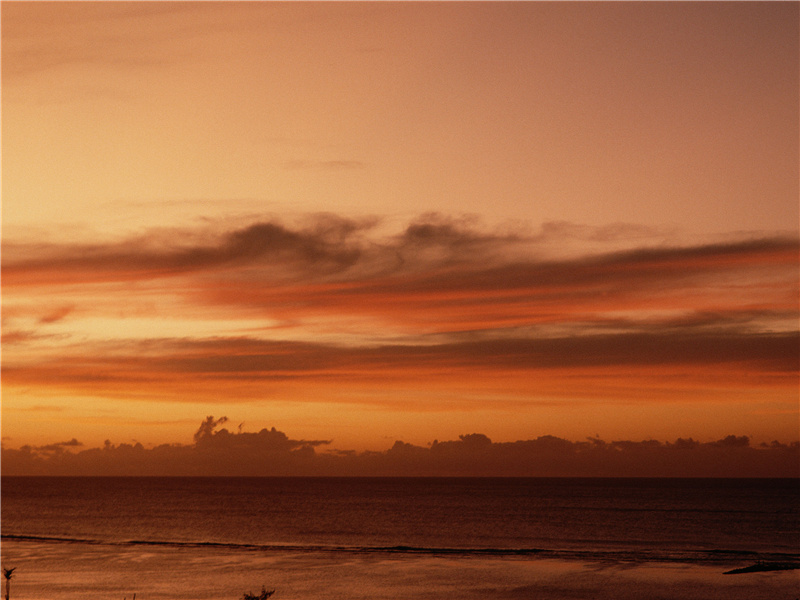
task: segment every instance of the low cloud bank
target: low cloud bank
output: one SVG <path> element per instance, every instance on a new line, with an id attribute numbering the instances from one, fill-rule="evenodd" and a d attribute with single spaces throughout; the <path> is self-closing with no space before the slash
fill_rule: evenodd
<path id="1" fill-rule="evenodd" d="M 228 419 L 208 417 L 201 425 L 191 445 L 169 444 L 147 449 L 139 443 L 114 445 L 107 440 L 104 447 L 75 451 L 82 446 L 77 440 L 38 447 L 26 446 L 18 449 L 2 448 L 2 475 L 169 476 L 461 476 L 672 477 L 800 477 L 800 442 L 751 445 L 749 437 L 731 435 L 714 442 L 706 443 L 680 438 L 673 442 L 645 441 L 605 441 L 596 438 L 575 442 L 548 435 L 528 440 L 498 443 L 479 433 L 463 435 L 454 441 L 434 442 L 425 448 L 400 441 L 384 452 L 328 451 L 329 440 L 294 440 L 273 427 L 256 433 L 232 432 L 222 426 Z"/>

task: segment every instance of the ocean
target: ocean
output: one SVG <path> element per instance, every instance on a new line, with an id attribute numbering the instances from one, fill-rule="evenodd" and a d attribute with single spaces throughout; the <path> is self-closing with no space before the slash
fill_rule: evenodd
<path id="1" fill-rule="evenodd" d="M 756 564 L 800 564 L 800 480 L 728 479 L 261 478 L 90 478 L 2 477 L 1 488 L 2 568 L 15 568 L 11 582 L 12 600 L 131 600 L 241 599 L 244 593 L 275 589 L 274 600 L 547 599 L 703 599 L 794 600 L 800 596 L 800 569 L 729 574 L 725 571 Z"/>

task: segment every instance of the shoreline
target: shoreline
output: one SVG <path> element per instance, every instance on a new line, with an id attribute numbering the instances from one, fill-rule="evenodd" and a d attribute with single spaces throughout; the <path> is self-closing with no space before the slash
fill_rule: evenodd
<path id="1" fill-rule="evenodd" d="M 452 558 L 456 560 L 496 559 L 501 560 L 557 560 L 593 564 L 617 564 L 645 566 L 651 564 L 693 565 L 717 568 L 724 574 L 733 574 L 800 569 L 800 554 L 775 551 L 731 549 L 733 550 L 621 549 L 588 550 L 573 548 L 515 548 L 392 546 L 357 546 L 315 544 L 311 545 L 270 543 L 260 544 L 214 540 L 172 540 L 158 539 L 118 540 L 29 535 L 2 532 L 0 536 L 2 544 L 63 547 L 89 547 L 124 550 L 137 548 L 168 551 L 201 550 L 217 551 L 231 555 L 257 553 L 267 556 L 295 555 L 306 556 L 374 557 L 379 559 L 398 558 Z M 747 566 L 735 566 L 745 561 L 752 562 Z M 726 567 L 732 569 L 723 572 Z"/>
<path id="2" fill-rule="evenodd" d="M 324 600 L 332 597 L 342 600 L 408 600 L 449 600 L 456 595 L 467 600 L 558 600 L 576 597 L 590 597 L 596 600 L 639 600 L 646 591 L 652 599 L 667 600 L 773 600 L 777 597 L 793 598 L 797 588 L 795 572 L 777 566 L 799 568 L 800 562 L 766 562 L 733 570 L 749 576 L 729 577 L 722 572 L 736 565 L 735 561 L 715 564 L 572 560 L 550 558 L 477 556 L 467 559 L 455 556 L 405 555 L 362 555 L 326 553 L 233 553 L 217 548 L 186 548 L 178 550 L 162 547 L 107 547 L 91 545 L 58 545 L 45 547 L 21 543 L 4 545 L 3 564 L 20 567 L 12 583 L 17 597 L 29 600 L 73 600 L 78 597 L 118 600 L 136 590 L 137 596 L 154 600 L 241 600 L 243 590 L 266 588 L 277 590 L 273 597 L 288 600 Z"/>

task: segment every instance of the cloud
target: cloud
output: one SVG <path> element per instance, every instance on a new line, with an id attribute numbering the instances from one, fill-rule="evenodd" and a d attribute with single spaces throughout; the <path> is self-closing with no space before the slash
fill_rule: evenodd
<path id="1" fill-rule="evenodd" d="M 73 439 L 69 442 L 38 447 L 24 446 L 18 449 L 2 448 L 2 462 L 4 475 L 24 474 L 125 475 L 249 475 L 258 473 L 284 475 L 307 472 L 315 456 L 315 448 L 331 443 L 327 440 L 293 440 L 274 428 L 253 433 L 246 432 L 232 433 L 218 426 L 228 421 L 225 417 L 218 419 L 209 416 L 201 425 L 196 434 L 193 445 L 165 444 L 146 450 L 141 443 L 116 445 L 107 439 L 103 448 L 91 448 L 76 453 L 65 452 L 63 448 L 83 445 Z"/>
<path id="2" fill-rule="evenodd" d="M 48 324 L 58 322 L 64 318 L 74 310 L 74 306 L 64 306 L 57 308 L 43 316 L 39 320 L 39 324 Z"/>
<path id="3" fill-rule="evenodd" d="M 704 443 L 680 438 L 673 443 L 650 440 L 636 442 L 627 440 L 607 442 L 597 438 L 576 442 L 548 435 L 512 442 L 494 442 L 481 433 L 466 434 L 453 441 L 435 441 L 426 448 L 399 441 L 383 452 L 323 451 L 329 440 L 294 440 L 275 428 L 263 429 L 256 433 L 234 433 L 219 427 L 228 419 L 208 417 L 199 428 L 192 445 L 168 444 L 146 450 L 140 443 L 114 445 L 108 440 L 103 448 L 94 448 L 72 453 L 62 452 L 63 446 L 80 446 L 77 440 L 43 447 L 3 448 L 2 460 L 4 475 L 38 474 L 59 475 L 179 475 L 272 476 L 276 475 L 399 476 L 576 476 L 643 477 L 799 477 L 800 442 L 785 444 L 774 442 L 755 448 L 750 446 L 748 436 L 729 436 L 719 441 Z"/>
<path id="4" fill-rule="evenodd" d="M 560 242 L 570 238 L 602 242 L 606 242 L 633 239 L 648 242 L 654 238 L 659 238 L 664 236 L 666 232 L 652 227 L 627 223 L 617 223 L 599 227 L 595 227 L 564 221 L 551 221 L 543 224 L 538 237 L 542 240 L 554 240 Z"/>
<path id="5" fill-rule="evenodd" d="M 559 397 L 569 396 L 630 398 L 665 386 L 661 378 L 665 372 L 680 373 L 683 381 L 670 384 L 670 392 L 678 396 L 682 386 L 697 390 L 709 385 L 731 389 L 741 386 L 792 385 L 796 380 L 800 337 L 795 333 L 744 334 L 658 331 L 642 333 L 593 335 L 538 339 L 472 339 L 472 335 L 452 342 L 352 347 L 303 342 L 267 341 L 243 338 L 199 341 L 183 340 L 150 340 L 144 345 L 133 345 L 126 351 L 105 351 L 100 347 L 83 349 L 84 355 L 55 356 L 32 365 L 6 365 L 3 374 L 6 385 L 53 387 L 89 394 L 99 391 L 111 395 L 158 394 L 162 398 L 194 400 L 201 396 L 218 401 L 264 398 L 296 386 L 306 389 L 305 402 L 317 399 L 316 387 L 335 384 L 347 390 L 363 386 L 377 390 L 388 383 L 402 388 L 423 381 L 434 387 L 484 387 L 523 397 L 537 392 Z M 384 403 L 383 394 L 374 393 L 371 402 Z"/>
<path id="6" fill-rule="evenodd" d="M 105 69 L 109 68 L 136 69 L 169 65 L 170 61 L 164 59 L 156 34 L 162 27 L 152 21 L 150 28 L 131 29 L 128 25 L 134 21 L 150 20 L 154 17 L 165 17 L 177 23 L 185 23 L 188 15 L 197 11 L 191 7 L 166 5 L 130 6 L 112 3 L 89 7 L 64 5 L 56 7 L 5 6 L 3 10 L 4 57 L 8 66 L 3 72 L 13 84 L 20 78 L 55 73 L 77 67 Z"/>
<path id="7" fill-rule="evenodd" d="M 13 331 L 3 331 L 2 336 L 2 345 L 6 345 L 22 343 L 35 340 L 39 340 L 47 336 L 44 336 L 34 331 L 24 331 L 17 330 Z"/>
<path id="8" fill-rule="evenodd" d="M 78 448 L 83 446 L 84 444 L 80 442 L 77 439 L 73 438 L 71 440 L 62 442 L 35 447 L 31 447 L 31 450 L 36 453 L 45 456 L 60 455 L 72 448 Z"/>
<path id="9" fill-rule="evenodd" d="M 606 321 L 608 313 L 637 310 L 711 312 L 795 312 L 799 242 L 792 238 L 747 239 L 733 242 L 682 247 L 640 247 L 547 260 L 538 237 L 480 231 L 469 223 L 430 215 L 410 224 L 401 234 L 382 238 L 370 237 L 375 223 L 323 215 L 305 227 L 290 227 L 274 222 L 255 223 L 202 242 L 187 232 L 157 232 L 115 244 L 74 246 L 5 244 L 3 260 L 4 286 L 11 291 L 32 286 L 63 286 L 123 282 L 148 282 L 163 286 L 165 293 L 212 308 L 261 312 L 264 317 L 291 320 L 320 315 L 368 315 L 405 326 L 440 331 L 524 326 L 539 323 Z"/>
<path id="10" fill-rule="evenodd" d="M 388 234 L 378 219 L 352 219 L 324 213 L 294 225 L 264 220 L 222 232 L 152 231 L 137 238 L 105 244 L 73 245 L 3 243 L 4 309 L 4 342 L 13 343 L 3 361 L 4 384 L 128 396 L 158 395 L 164 399 L 265 397 L 293 387 L 313 399 L 321 386 L 334 383 L 341 389 L 379 389 L 384 382 L 402 388 L 416 385 L 463 390 L 466 386 L 516 396 L 632 398 L 637 394 L 676 398 L 691 390 L 697 397 L 739 390 L 796 389 L 798 365 L 797 295 L 800 240 L 784 237 L 748 238 L 688 246 L 644 245 L 648 232 L 635 227 L 591 228 L 555 224 L 534 233 L 483 229 L 475 219 L 427 214 Z M 198 314 L 195 334 L 170 338 L 155 329 L 146 343 L 112 335 L 116 327 L 105 326 L 109 339 L 86 339 L 79 320 L 104 311 L 111 320 L 128 305 L 164 318 Z M 559 236 L 607 241 L 614 249 L 554 257 L 548 253 L 551 237 Z M 247 319 L 247 332 L 203 331 L 204 321 L 233 322 Z M 58 328 L 62 336 L 58 348 L 38 344 L 47 327 Z M 64 294 L 58 312 L 51 309 L 59 294 Z M 617 248 L 620 238 L 633 246 Z"/>
<path id="11" fill-rule="evenodd" d="M 359 250 L 347 240 L 364 225 L 343 219 L 332 218 L 306 229 L 293 230 L 277 223 L 257 223 L 219 236 L 210 243 L 198 243 L 191 232 L 156 231 L 141 237 L 105 245 L 4 244 L 3 276 L 7 285 L 80 284 L 108 281 L 152 280 L 228 269 L 235 274 L 241 267 L 260 266 L 273 273 L 277 266 L 303 273 L 345 267 L 358 261 Z"/>
<path id="12" fill-rule="evenodd" d="M 73 438 L 71 440 L 64 442 L 62 442 L 55 445 L 58 447 L 78 447 L 83 446 L 83 443 L 79 442 L 77 439 Z"/>
<path id="13" fill-rule="evenodd" d="M 313 282 L 333 280 L 351 284 L 355 290 L 395 292 L 398 286 L 413 292 L 429 290 L 456 291 L 539 289 L 554 286 L 583 286 L 608 281 L 607 287 L 636 280 L 643 286 L 655 280 L 675 281 L 694 275 L 736 269 L 796 266 L 800 242 L 793 238 L 769 238 L 683 247 L 639 247 L 617 252 L 593 254 L 565 260 L 544 260 L 536 256 L 542 254 L 541 237 L 480 231 L 467 219 L 455 220 L 432 214 L 411 223 L 401 234 L 372 240 L 365 235 L 376 225 L 375 220 L 356 220 L 321 214 L 304 227 L 291 227 L 274 221 L 257 222 L 201 242 L 192 231 L 155 231 L 135 239 L 101 245 L 63 245 L 4 243 L 3 271 L 9 285 L 39 285 L 45 283 L 84 283 L 94 281 L 121 281 L 185 275 L 205 271 L 224 275 L 227 269 L 235 276 L 242 267 L 271 269 L 281 266 L 292 270 L 293 281 Z M 607 237 L 601 229 L 595 229 L 595 237 Z M 327 270 L 336 266 L 334 279 Z"/>

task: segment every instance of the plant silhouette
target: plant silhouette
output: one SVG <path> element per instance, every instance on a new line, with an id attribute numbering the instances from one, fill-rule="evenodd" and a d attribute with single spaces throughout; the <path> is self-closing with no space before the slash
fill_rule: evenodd
<path id="1" fill-rule="evenodd" d="M 262 590 L 259 595 L 255 595 L 251 593 L 245 593 L 242 600 L 266 600 L 275 593 L 275 590 L 267 591 L 263 585 Z"/>
<path id="2" fill-rule="evenodd" d="M 10 580 L 12 577 L 13 573 L 17 568 L 4 568 L 3 573 L 6 581 L 5 588 L 5 600 L 9 600 L 10 594 Z"/>

